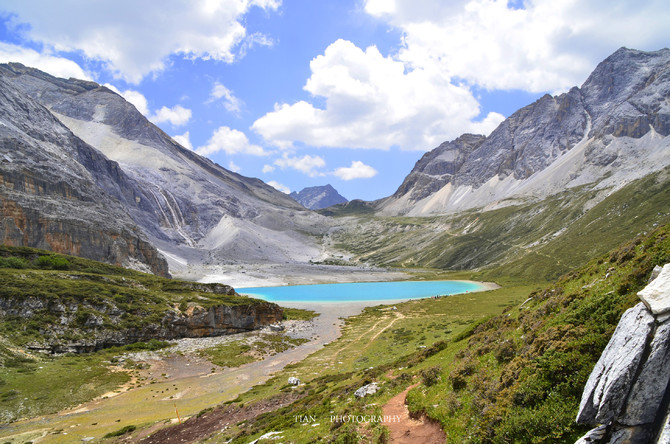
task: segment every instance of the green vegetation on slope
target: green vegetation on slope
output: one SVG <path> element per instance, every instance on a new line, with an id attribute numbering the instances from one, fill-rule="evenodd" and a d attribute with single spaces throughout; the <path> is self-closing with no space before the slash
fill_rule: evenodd
<path id="1" fill-rule="evenodd" d="M 410 411 L 417 415 L 424 414 L 441 422 L 451 442 L 573 442 L 585 431 L 574 423 L 584 384 L 624 311 L 639 301 L 635 294 L 645 285 L 654 266 L 670 262 L 670 226 L 666 226 L 647 237 L 641 237 L 561 278 L 551 287 L 532 293 L 528 302 L 471 329 L 468 336 L 425 362 L 426 366 L 442 364 L 438 383 L 429 387 L 424 385 L 409 392 L 408 401 Z"/>
<path id="2" fill-rule="evenodd" d="M 41 341 L 47 338 L 65 341 L 85 338 L 89 329 L 93 328 L 117 331 L 141 328 L 150 324 L 158 324 L 169 310 L 185 310 L 191 305 L 206 307 L 224 305 L 254 305 L 266 302 L 237 295 L 231 287 L 218 284 L 203 284 L 164 278 L 81 258 L 56 254 L 31 248 L 0 246 L 0 301 L 4 301 L 6 311 L 0 324 L 0 334 L 15 344 L 24 345 L 32 341 Z"/>
<path id="3" fill-rule="evenodd" d="M 454 270 L 483 270 L 480 279 L 495 279 L 512 276 L 535 282 L 548 282 L 645 231 L 651 231 L 654 227 L 670 222 L 670 169 L 665 169 L 629 184 L 593 206 L 602 191 L 583 186 L 556 195 L 539 202 L 514 202 L 513 205 L 485 212 L 469 211 L 447 216 L 423 217 L 377 217 L 362 215 L 350 218 L 347 228 L 333 234 L 332 238 L 338 248 L 354 253 L 354 259 L 376 265 L 400 267 L 425 267 Z"/>

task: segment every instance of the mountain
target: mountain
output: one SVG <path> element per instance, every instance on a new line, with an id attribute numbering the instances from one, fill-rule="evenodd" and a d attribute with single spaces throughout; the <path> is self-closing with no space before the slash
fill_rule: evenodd
<path id="1" fill-rule="evenodd" d="M 323 186 L 307 187 L 299 192 L 295 192 L 290 193 L 290 197 L 308 209 L 317 210 L 329 207 L 333 205 L 349 202 L 348 200 L 342 196 L 329 184 Z"/>
<path id="2" fill-rule="evenodd" d="M 492 209 L 523 202 L 538 201 L 567 190 L 583 186 L 602 191 L 592 204 L 635 180 L 670 165 L 670 110 L 670 49 L 648 52 L 621 48 L 598 65 L 581 87 L 574 87 L 566 93 L 556 96 L 545 95 L 535 102 L 517 111 L 504 121 L 487 137 L 466 134 L 425 154 L 393 195 L 376 203 L 381 214 L 418 216 L 437 214 L 451 214 L 475 208 Z"/>
<path id="3" fill-rule="evenodd" d="M 45 139 L 52 133 L 68 133 L 70 138 L 59 145 L 66 151 L 57 153 L 43 144 L 27 156 L 34 162 L 39 156 L 50 155 L 61 159 L 60 165 L 54 158 L 40 164 L 41 171 L 53 165 L 54 181 L 63 176 L 59 169 L 70 170 L 69 164 L 76 160 L 71 153 L 73 144 L 85 145 L 90 153 L 88 161 L 74 169 L 87 176 L 107 165 L 117 174 L 116 178 L 91 178 L 105 196 L 88 199 L 100 206 L 88 220 L 126 221 L 139 227 L 139 231 L 167 258 L 171 271 L 201 264 L 236 261 L 271 262 L 306 261 L 321 254 L 311 234 L 322 232 L 323 217 L 306 210 L 290 198 L 259 180 L 233 173 L 181 146 L 150 122 L 129 103 L 109 89 L 94 82 L 56 78 L 40 71 L 17 64 L 0 65 L 0 79 L 15 92 L 16 101 L 29 102 L 50 122 L 49 134 L 34 136 Z M 117 217 L 103 210 L 108 206 L 125 215 Z M 31 121 L 25 131 L 30 136 L 36 123 Z M 31 206 L 36 213 L 44 211 L 44 204 Z M 84 189 L 89 185 L 73 183 L 77 190 Z M 65 213 L 77 214 L 76 207 Z"/>
<path id="4" fill-rule="evenodd" d="M 111 161 L 75 135 L 45 108 L 26 95 L 4 76 L 0 75 L 0 211 L 2 217 L 0 224 L 0 241 L 5 245 L 38 247 L 58 252 L 78 255 L 164 275 L 168 274 L 167 263 L 126 211 L 122 202 L 135 202 L 135 196 L 144 196 L 139 188 L 125 175 L 116 162 Z"/>

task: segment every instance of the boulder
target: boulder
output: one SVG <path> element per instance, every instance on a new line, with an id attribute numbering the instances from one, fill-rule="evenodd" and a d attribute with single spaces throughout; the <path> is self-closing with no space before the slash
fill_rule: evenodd
<path id="1" fill-rule="evenodd" d="M 378 391 L 379 387 L 377 383 L 372 383 L 362 387 L 355 391 L 354 395 L 359 398 L 362 398 L 368 395 L 372 395 L 376 393 Z"/>
<path id="2" fill-rule="evenodd" d="M 618 418 L 618 422 L 630 426 L 646 424 L 650 424 L 654 422 L 664 396 L 670 377 L 670 321 L 657 327 L 654 337 L 650 345 L 649 356 L 645 362 L 626 402 L 626 407 L 623 415 Z"/>
<path id="3" fill-rule="evenodd" d="M 654 315 L 664 314 L 665 313 L 670 312 L 670 264 L 666 264 L 661 271 L 656 279 L 655 279 L 642 290 L 638 294 L 639 297 Z"/>
<path id="4" fill-rule="evenodd" d="M 641 302 L 624 313 L 614 333 L 591 374 L 584 389 L 577 418 L 577 423 L 595 425 L 608 423 L 617 417 L 621 412 L 644 353 L 648 338 L 652 331 L 654 324 L 654 318 Z"/>
<path id="5" fill-rule="evenodd" d="M 301 381 L 296 377 L 289 377 L 288 380 L 288 384 L 291 385 L 296 386 L 300 385 Z"/>

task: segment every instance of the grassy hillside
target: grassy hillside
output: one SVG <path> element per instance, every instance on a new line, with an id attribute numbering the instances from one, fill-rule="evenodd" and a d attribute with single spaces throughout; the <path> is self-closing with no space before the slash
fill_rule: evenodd
<path id="1" fill-rule="evenodd" d="M 380 415 L 382 406 L 393 396 L 412 384 L 419 384 L 407 395 L 408 406 L 413 415 L 427 417 L 440 423 L 450 443 L 573 442 L 586 430 L 574 422 L 584 384 L 624 311 L 639 301 L 635 295 L 646 283 L 653 267 L 670 261 L 670 225 L 640 237 L 564 276 L 546 288 L 510 287 L 491 292 L 409 302 L 397 305 L 397 311 L 383 306 L 367 308 L 363 314 L 349 319 L 341 339 L 303 361 L 288 368 L 264 385 L 258 386 L 231 404 L 206 412 L 177 429 L 169 429 L 169 435 L 194 426 L 199 440 L 214 442 L 231 439 L 235 443 L 243 443 L 269 432 L 279 432 L 282 440 L 300 443 L 315 442 L 385 442 L 388 432 L 378 423 L 336 423 L 329 418 L 339 415 Z M 374 395 L 359 400 L 352 395 L 356 389 L 374 380 L 382 388 Z M 298 376 L 304 384 L 294 388 L 285 384 L 289 376 Z M 220 430 L 221 421 L 233 421 L 224 432 Z M 269 405 L 274 405 L 270 412 L 252 414 Z"/>
<path id="2" fill-rule="evenodd" d="M 231 287 L 219 284 L 204 284 L 163 278 L 81 258 L 56 254 L 31 248 L 0 246 L 0 300 L 4 311 L 0 328 L 0 335 L 17 345 L 24 345 L 33 341 L 56 340 L 67 341 L 85 337 L 90 329 L 115 331 L 141 328 L 152 323 L 159 323 L 167 311 L 176 309 L 183 311 L 193 304 L 201 306 L 265 304 L 263 301 L 237 295 Z"/>
<path id="3" fill-rule="evenodd" d="M 593 190 L 587 187 L 575 188 L 539 202 L 519 203 L 495 210 L 483 212 L 471 211 L 450 216 L 418 218 L 400 217 L 380 217 L 360 215 L 341 219 L 346 228 L 332 235 L 334 243 L 343 250 L 352 252 L 355 260 L 380 265 L 400 267 L 426 267 L 456 270 L 484 270 L 483 278 L 517 277 L 532 281 L 549 281 L 645 231 L 651 231 L 654 227 L 670 222 L 670 168 L 633 182 L 604 199 L 597 197 L 605 190 Z"/>

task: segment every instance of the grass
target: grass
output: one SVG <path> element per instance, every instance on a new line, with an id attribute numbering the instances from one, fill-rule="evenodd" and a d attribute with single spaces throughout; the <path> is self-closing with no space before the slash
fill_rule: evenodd
<path id="1" fill-rule="evenodd" d="M 21 418 L 53 413 L 79 404 L 113 390 L 131 379 L 128 371 L 110 371 L 109 366 L 114 353 L 101 352 L 82 356 L 70 356 L 52 357 L 46 356 L 34 357 L 18 353 L 12 354 L 9 358 L 5 357 L 4 364 L 0 369 L 0 423 L 8 423 Z"/>
<path id="2" fill-rule="evenodd" d="M 269 356 L 282 352 L 306 342 L 310 340 L 292 338 L 286 335 L 278 333 L 260 335 L 252 341 L 248 339 L 240 339 L 216 346 L 201 350 L 199 354 L 214 364 L 221 367 L 234 368 L 252 362 L 257 361 Z"/>
<path id="3" fill-rule="evenodd" d="M 318 313 L 312 310 L 293 308 L 283 307 L 283 320 L 296 320 L 309 321 L 320 315 Z"/>

